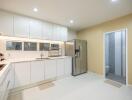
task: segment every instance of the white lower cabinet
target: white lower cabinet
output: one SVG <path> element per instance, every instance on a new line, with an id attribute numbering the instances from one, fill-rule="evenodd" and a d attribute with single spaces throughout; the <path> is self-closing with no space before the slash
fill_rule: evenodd
<path id="1" fill-rule="evenodd" d="M 57 77 L 65 76 L 63 75 L 65 74 L 64 69 L 65 66 L 64 63 L 65 65 L 64 61 L 65 63 L 64 59 L 58 59 L 56 60 L 57 62 Z"/>
<path id="2" fill-rule="evenodd" d="M 21 63 L 16 63 L 14 64 L 15 70 L 15 86 L 13 87 L 17 87 L 29 84 L 30 82 L 30 62 L 19 62 Z"/>
<path id="3" fill-rule="evenodd" d="M 71 75 L 72 71 L 72 57 L 66 57 L 65 60 L 65 75 Z"/>
<path id="4" fill-rule="evenodd" d="M 14 88 L 19 87 L 33 83 L 39 82 L 44 80 L 51 79 L 58 77 L 69 75 L 71 75 L 72 71 L 72 58 L 70 57 L 67 57 L 63 58 L 51 59 L 39 61 L 33 61 L 25 62 L 13 63 L 9 66 L 11 67 L 10 70 L 9 76 L 8 78 L 10 82 L 10 85 L 8 82 L 9 86 L 9 90 L 10 89 Z M 5 83 L 1 85 L 0 91 L 1 96 L 3 92 L 1 93 L 4 89 L 3 90 L 5 84 Z"/>
<path id="5" fill-rule="evenodd" d="M 10 79 L 10 70 L 7 75 L 3 85 L 4 89 L 4 96 L 3 100 L 7 100 L 9 91 Z"/>
<path id="6" fill-rule="evenodd" d="M 0 100 L 4 100 L 5 90 L 6 92 L 6 85 L 4 80 L 0 85 Z"/>
<path id="7" fill-rule="evenodd" d="M 3 86 L 2 85 L 4 84 L 0 83 L 0 100 L 2 100 L 2 88 Z"/>
<path id="8" fill-rule="evenodd" d="M 7 81 L 7 76 L 2 83 L 1 86 L 1 96 L 0 100 L 5 100 L 6 96 L 7 84 L 8 86 Z"/>
<path id="9" fill-rule="evenodd" d="M 33 83 L 41 81 L 45 80 L 44 79 L 44 61 L 32 61 L 31 64 L 31 78 L 30 82 Z"/>
<path id="10" fill-rule="evenodd" d="M 10 83 L 9 88 L 10 89 L 14 88 L 15 76 L 14 64 L 10 64 L 10 77 L 9 75 L 10 79 Z"/>
<path id="11" fill-rule="evenodd" d="M 63 58 L 51 59 L 39 61 L 33 61 L 25 62 L 13 63 L 9 65 L 9 69 L 4 73 L 2 80 L 2 82 L 0 82 L 0 100 L 6 100 L 8 95 L 9 89 L 10 89 L 23 86 L 26 85 L 30 85 L 28 84 L 39 82 L 44 80 L 51 79 L 58 77 L 64 76 L 67 75 L 71 75 L 72 69 L 72 58 L 70 57 L 67 57 Z"/>
<path id="12" fill-rule="evenodd" d="M 0 84 L 0 100 L 7 100 L 8 95 L 9 91 L 10 81 L 10 69 L 8 69 L 8 71 L 4 74 L 3 79 L 3 80 Z M 10 66 L 9 65 L 9 67 L 10 67 Z"/>
<path id="13" fill-rule="evenodd" d="M 45 60 L 45 79 L 49 79 L 57 77 L 56 76 L 56 60 Z"/>

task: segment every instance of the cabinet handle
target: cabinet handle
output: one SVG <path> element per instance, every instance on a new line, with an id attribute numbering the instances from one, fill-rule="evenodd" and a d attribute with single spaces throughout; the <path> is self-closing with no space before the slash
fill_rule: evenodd
<path id="1" fill-rule="evenodd" d="M 8 89 L 10 82 L 11 81 L 8 81 L 7 88 Z"/>

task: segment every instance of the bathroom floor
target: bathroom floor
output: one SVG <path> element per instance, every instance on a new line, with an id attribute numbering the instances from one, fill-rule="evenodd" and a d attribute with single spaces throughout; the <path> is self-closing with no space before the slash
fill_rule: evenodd
<path id="1" fill-rule="evenodd" d="M 119 82 L 123 84 L 126 84 L 126 79 L 122 77 L 116 75 L 112 73 L 108 73 L 106 76 L 106 78 Z"/>
<path id="2" fill-rule="evenodd" d="M 45 87 L 46 86 L 39 86 L 24 90 L 19 93 L 13 95 L 13 94 L 9 96 L 8 100 L 112 100 L 132 100 L 132 87 L 128 87 L 124 85 L 123 86 L 119 88 L 112 85 L 108 84 L 103 81 L 106 81 L 102 77 L 92 73 L 88 73 L 90 74 L 84 74 L 76 77 L 72 77 L 72 76 L 67 78 L 61 79 L 53 82 L 49 84 Z"/>

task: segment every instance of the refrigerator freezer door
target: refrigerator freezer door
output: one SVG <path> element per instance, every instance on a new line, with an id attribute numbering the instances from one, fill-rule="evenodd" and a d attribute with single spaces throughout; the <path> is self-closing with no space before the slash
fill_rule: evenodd
<path id="1" fill-rule="evenodd" d="M 87 41 L 82 40 L 81 43 L 80 52 L 81 66 L 80 65 L 81 69 L 81 72 L 79 73 L 86 73 L 87 71 Z"/>
<path id="2" fill-rule="evenodd" d="M 74 57 L 75 55 L 75 50 L 74 41 L 68 41 L 70 42 L 66 42 L 65 45 L 65 54 L 66 56 L 70 56 Z"/>

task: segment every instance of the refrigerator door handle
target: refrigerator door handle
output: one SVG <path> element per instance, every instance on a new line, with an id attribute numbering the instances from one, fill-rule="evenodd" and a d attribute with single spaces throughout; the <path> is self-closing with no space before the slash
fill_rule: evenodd
<path id="1" fill-rule="evenodd" d="M 80 58 L 80 51 L 81 53 L 80 49 L 81 49 L 79 45 L 79 50 L 78 55 Z"/>

